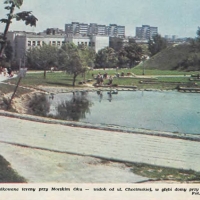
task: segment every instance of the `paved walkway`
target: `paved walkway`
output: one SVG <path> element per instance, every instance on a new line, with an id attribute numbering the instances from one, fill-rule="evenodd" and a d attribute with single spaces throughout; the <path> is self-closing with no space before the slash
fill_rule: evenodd
<path id="1" fill-rule="evenodd" d="M 80 155 L 92 156 L 93 157 L 110 159 L 118 161 L 139 162 L 169 167 L 189 169 L 200 171 L 200 142 L 191 141 L 179 139 L 129 133 L 125 133 L 110 131 L 106 131 L 83 128 L 72 127 L 56 124 L 48 124 L 37 122 L 33 122 L 19 119 L 0 116 L 0 142 L 22 145 L 35 148 L 48 150 L 52 151 L 70 153 Z"/>
<path id="2" fill-rule="evenodd" d="M 7 76 L 5 76 L 1 74 L 0 75 L 0 83 L 6 80 L 12 79 Z M 11 78 L 13 78 L 17 77 L 17 75 L 15 75 Z"/>

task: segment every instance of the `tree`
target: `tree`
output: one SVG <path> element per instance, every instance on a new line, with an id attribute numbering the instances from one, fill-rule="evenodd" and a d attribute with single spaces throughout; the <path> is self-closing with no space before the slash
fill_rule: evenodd
<path id="1" fill-rule="evenodd" d="M 129 58 L 127 56 L 127 52 L 123 49 L 121 49 L 118 54 L 118 64 L 120 68 L 127 67 L 128 64 L 129 66 Z"/>
<path id="2" fill-rule="evenodd" d="M 23 3 L 23 0 L 5 0 L 4 3 L 7 6 L 4 8 L 10 12 L 7 14 L 7 18 L 0 19 L 1 24 L 2 23 L 5 23 L 5 27 L 4 31 L 2 35 L 0 35 L 0 58 L 2 59 L 5 57 L 4 54 L 5 49 L 7 44 L 7 40 L 6 36 L 13 19 L 15 19 L 18 21 L 23 20 L 21 21 L 25 21 L 25 24 L 28 25 L 32 26 L 36 26 L 36 23 L 37 19 L 34 15 L 33 16 L 31 11 L 25 11 L 14 14 L 14 11 L 16 7 L 17 7 L 19 10 Z"/>
<path id="3" fill-rule="evenodd" d="M 27 60 L 28 65 L 32 68 L 35 69 L 43 69 L 44 71 L 44 78 L 46 78 L 46 72 L 49 68 L 57 65 L 58 63 L 58 48 L 55 46 L 48 45 L 46 44 L 42 44 L 44 45 L 40 47 L 36 47 L 32 49 L 29 49 L 26 54 Z"/>
<path id="4" fill-rule="evenodd" d="M 98 68 L 111 68 L 116 67 L 118 61 L 117 58 L 116 54 L 114 49 L 109 47 L 105 47 L 104 49 L 98 50 L 100 51 L 96 54 L 95 65 Z"/>
<path id="5" fill-rule="evenodd" d="M 118 56 L 119 64 L 121 61 L 121 64 L 125 64 L 129 65 L 129 67 L 135 66 L 136 63 L 140 61 L 143 54 L 142 48 L 136 43 L 130 43 L 130 44 L 126 46 L 119 52 Z"/>
<path id="6" fill-rule="evenodd" d="M 149 40 L 148 47 L 149 51 L 150 51 L 152 56 L 156 54 L 167 47 L 167 40 L 161 37 L 162 36 L 158 34 L 154 36 L 153 36 L 152 40 Z"/>
<path id="7" fill-rule="evenodd" d="M 124 38 L 114 37 L 110 37 L 110 39 L 109 46 L 115 50 L 116 52 L 120 51 L 123 47 L 124 44 L 123 39 Z"/>
<path id="8" fill-rule="evenodd" d="M 76 46 L 76 45 L 72 43 L 68 43 L 64 45 L 63 45 L 61 49 L 59 51 L 59 59 L 58 64 L 59 62 L 59 68 L 64 69 L 68 72 L 68 73 L 73 75 L 73 80 L 72 85 L 75 86 L 76 79 L 78 75 L 85 73 L 87 70 L 88 66 L 93 65 L 93 60 L 94 54 L 92 51 L 92 50 L 85 46 Z"/>

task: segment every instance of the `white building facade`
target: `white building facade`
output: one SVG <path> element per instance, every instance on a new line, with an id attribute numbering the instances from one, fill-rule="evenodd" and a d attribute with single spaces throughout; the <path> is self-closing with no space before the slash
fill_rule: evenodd
<path id="1" fill-rule="evenodd" d="M 101 49 L 109 46 L 109 37 L 107 36 L 94 35 L 88 36 L 76 35 L 78 36 L 70 35 L 48 35 L 32 33 L 20 32 L 8 32 L 7 37 L 7 38 L 11 43 L 13 50 L 13 57 L 17 59 L 24 59 L 26 53 L 28 49 L 43 46 L 41 45 L 48 44 L 54 46 L 60 47 L 67 42 L 72 42 L 76 45 L 84 45 L 90 47 L 95 50 L 96 53 Z"/>
<path id="2" fill-rule="evenodd" d="M 18 59 L 23 59 L 27 50 L 31 48 L 39 47 L 45 44 L 49 44 L 55 46 L 63 46 L 61 45 L 65 43 L 65 35 L 38 35 L 35 33 L 17 32 L 8 32 L 7 37 L 7 38 L 11 43 L 13 50 L 13 56 Z"/>
<path id="3" fill-rule="evenodd" d="M 67 42 L 71 42 L 78 46 L 79 45 L 83 45 L 93 48 L 96 53 L 100 50 L 104 48 L 109 46 L 109 37 L 107 36 L 96 35 L 88 36 L 84 36 L 84 37 L 80 35 L 81 36 L 69 36 L 65 38 L 66 43 Z"/>

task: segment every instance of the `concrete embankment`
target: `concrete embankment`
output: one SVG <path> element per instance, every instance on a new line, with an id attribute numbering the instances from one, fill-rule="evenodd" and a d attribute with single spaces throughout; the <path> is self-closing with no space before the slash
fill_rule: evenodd
<path id="1" fill-rule="evenodd" d="M 200 160 L 198 158 L 200 154 L 200 146 L 198 141 L 192 141 L 179 138 L 167 137 L 162 137 L 154 135 L 139 134 L 109 130 L 100 130 L 88 128 L 75 127 L 71 122 L 64 122 L 72 124 L 64 125 L 61 123 L 50 123 L 57 120 L 45 119 L 50 121 L 49 122 L 45 121 L 41 122 L 39 117 L 38 122 L 26 120 L 22 117 L 18 116 L 18 120 L 16 116 L 10 114 L 10 117 L 1 116 L 0 118 L 2 126 L 0 128 L 0 141 L 6 143 L 22 146 L 64 153 L 69 153 L 77 155 L 91 156 L 97 158 L 103 158 L 109 160 L 123 162 L 138 162 L 161 166 L 197 170 L 195 171 L 200 171 Z"/>

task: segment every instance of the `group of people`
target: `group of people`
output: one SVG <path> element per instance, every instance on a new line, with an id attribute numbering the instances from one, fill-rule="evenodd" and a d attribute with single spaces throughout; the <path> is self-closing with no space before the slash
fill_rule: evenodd
<path id="1" fill-rule="evenodd" d="M 0 75 L 2 75 L 8 77 L 13 77 L 13 73 L 11 68 L 10 67 L 6 68 L 4 67 L 0 67 Z"/>
<path id="2" fill-rule="evenodd" d="M 97 82 L 97 85 L 102 86 L 104 81 L 104 79 L 105 79 L 109 80 L 108 85 L 112 85 L 113 78 L 110 74 L 110 76 L 106 73 L 103 74 L 99 73 L 98 74 L 96 78 Z"/>

